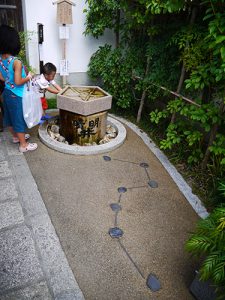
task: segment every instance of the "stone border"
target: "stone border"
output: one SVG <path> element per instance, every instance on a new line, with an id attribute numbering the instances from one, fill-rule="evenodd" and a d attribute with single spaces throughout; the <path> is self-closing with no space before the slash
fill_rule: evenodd
<path id="1" fill-rule="evenodd" d="M 123 123 L 135 132 L 143 141 L 158 159 L 169 174 L 178 187 L 181 192 L 187 200 L 198 215 L 202 218 L 206 218 L 208 215 L 208 213 L 206 209 L 199 198 L 194 194 L 193 195 L 191 187 L 187 184 L 187 183 L 182 176 L 177 170 L 170 162 L 166 156 L 155 144 L 149 137 L 146 133 L 137 126 L 134 124 L 121 117 L 118 117 L 113 115 L 113 117 Z"/>
<path id="2" fill-rule="evenodd" d="M 89 155 L 105 153 L 113 150 L 117 148 L 123 144 L 125 140 L 126 136 L 126 130 L 124 126 L 118 121 L 113 118 L 109 117 L 108 116 L 107 121 L 107 122 L 115 127 L 116 127 L 118 133 L 116 137 L 109 142 L 105 144 L 93 146 L 73 146 L 62 143 L 52 139 L 47 132 L 47 122 L 45 122 L 39 126 L 39 135 L 41 140 L 44 144 L 50 148 L 63 153 L 78 155 Z M 52 112 L 53 110 L 48 110 L 48 112 Z M 55 109 L 54 112 L 57 111 Z"/>

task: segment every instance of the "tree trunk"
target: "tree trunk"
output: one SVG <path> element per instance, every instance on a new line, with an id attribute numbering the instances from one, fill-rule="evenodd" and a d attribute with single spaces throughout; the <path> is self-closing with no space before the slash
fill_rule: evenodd
<path id="1" fill-rule="evenodd" d="M 138 111 L 137 118 L 137 123 L 141 122 L 140 121 L 143 108 L 146 96 L 146 90 L 144 90 L 142 94 L 142 95 Z"/>
<path id="2" fill-rule="evenodd" d="M 119 30 L 120 26 L 120 11 L 118 8 L 117 13 L 116 22 L 115 37 L 116 39 L 115 43 L 115 47 L 118 48 L 120 44 L 120 28 Z"/>
<path id="3" fill-rule="evenodd" d="M 139 123 L 141 119 L 141 116 L 145 100 L 147 92 L 147 88 L 145 88 L 142 93 L 142 97 L 141 98 L 139 107 L 137 115 L 137 123 Z M 147 62 L 145 73 L 145 75 L 144 80 L 147 75 L 148 75 L 150 64 L 150 60 L 148 57 Z"/>
<path id="4" fill-rule="evenodd" d="M 206 167 L 210 156 L 210 152 L 209 147 L 212 146 L 213 143 L 216 137 L 218 126 L 218 124 L 214 124 L 211 130 L 210 135 L 209 142 L 204 156 L 203 160 L 201 164 L 201 168 L 204 170 Z"/>
<path id="5" fill-rule="evenodd" d="M 181 74 L 180 75 L 178 86 L 176 92 L 176 93 L 180 94 L 181 89 L 185 78 L 186 69 L 185 71 L 184 61 L 182 64 Z M 195 19 L 197 15 L 197 8 L 195 5 L 192 10 L 192 12 L 190 20 L 190 28 L 194 23 Z M 176 114 L 175 111 L 172 115 L 171 119 L 171 123 L 174 123 L 175 121 Z M 186 45 L 186 49 L 188 46 L 188 42 Z"/>
<path id="6" fill-rule="evenodd" d="M 180 94 L 181 89 L 184 81 L 185 75 L 186 70 L 185 72 L 184 62 L 182 65 L 182 68 L 179 81 L 178 86 L 176 92 L 176 93 Z M 176 114 L 175 111 L 172 115 L 171 119 L 171 123 L 174 123 L 175 121 Z"/>
<path id="7" fill-rule="evenodd" d="M 214 124 L 212 127 L 210 134 L 209 142 L 204 156 L 203 160 L 201 164 L 201 168 L 204 170 L 206 168 L 210 155 L 210 149 L 209 151 L 210 145 L 211 147 L 216 137 L 217 131 L 219 126 L 218 124 Z M 222 102 L 220 106 L 219 115 L 221 116 L 223 114 L 224 108 L 224 103 Z"/>
<path id="8" fill-rule="evenodd" d="M 201 97 L 202 101 L 202 103 L 206 104 L 210 102 L 211 97 L 212 93 L 211 87 L 209 86 L 206 87 L 206 85 L 203 89 Z"/>
<path id="9" fill-rule="evenodd" d="M 176 92 L 179 94 L 181 90 L 184 80 L 185 76 L 185 71 L 186 73 L 184 64 L 183 62 L 182 67 L 180 77 L 178 85 Z"/>

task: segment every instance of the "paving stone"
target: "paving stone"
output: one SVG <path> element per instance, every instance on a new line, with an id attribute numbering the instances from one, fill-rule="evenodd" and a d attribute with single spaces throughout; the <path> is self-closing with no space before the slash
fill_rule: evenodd
<path id="1" fill-rule="evenodd" d="M 75 291 L 69 291 L 61 293 L 55 297 L 55 300 L 82 300 L 82 299 L 84 300 L 83 296 L 80 294 L 79 294 Z"/>
<path id="2" fill-rule="evenodd" d="M 13 144 L 10 140 L 7 140 L 6 143 L 7 152 L 9 156 L 13 156 L 16 155 L 21 156 L 24 154 L 20 152 L 19 151 L 18 146 L 17 144 Z M 10 138 L 11 140 L 11 135 Z"/>
<path id="3" fill-rule="evenodd" d="M 0 178 L 4 178 L 7 177 L 12 176 L 12 173 L 8 166 L 8 162 L 6 161 L 0 161 Z"/>
<path id="4" fill-rule="evenodd" d="M 46 282 L 43 281 L 38 283 L 19 290 L 2 295 L 0 297 L 1 300 L 29 300 L 33 299 L 38 300 L 51 300 L 52 298 L 47 285 Z"/>
<path id="5" fill-rule="evenodd" d="M 24 222 L 24 218 L 22 208 L 19 202 L 17 201 L 12 201 L 8 202 L 0 203 L 0 229 L 4 228 L 8 226 L 15 225 Z"/>
<path id="6" fill-rule="evenodd" d="M 46 213 L 47 211 L 40 194 L 36 183 L 32 175 L 25 159 L 24 156 L 13 156 L 10 158 L 14 168 L 14 174 L 16 177 L 16 182 L 20 189 L 22 197 L 21 202 L 21 204 L 25 211 L 27 216 L 30 216 L 34 214 L 41 213 Z"/>
<path id="7" fill-rule="evenodd" d="M 31 224 L 35 238 L 36 243 L 39 249 L 42 259 L 43 266 L 50 285 L 53 291 L 55 298 L 57 294 L 58 295 L 67 291 L 72 291 L 77 295 L 77 299 L 84 299 L 81 291 L 78 285 L 70 268 L 65 255 L 62 249 L 54 228 L 48 215 L 39 215 L 31 218 Z"/>
<path id="8" fill-rule="evenodd" d="M 4 150 L 0 149 L 0 161 L 1 161 L 5 160 L 5 156 L 3 151 Z M 0 141 L 1 143 L 1 139 Z"/>
<path id="9" fill-rule="evenodd" d="M 0 232 L 0 289 L 1 293 L 13 288 L 21 287 L 30 282 L 35 280 L 39 281 L 43 278 L 43 274 L 36 255 L 34 244 L 31 234 L 30 230 L 24 225 L 18 225 L 20 226 L 11 229 Z"/>
<path id="10" fill-rule="evenodd" d="M 3 201 L 9 199 L 14 199 L 18 197 L 18 192 L 17 194 L 16 188 L 14 182 L 12 178 L 8 178 L 6 179 L 0 179 L 0 192 L 1 190 L 0 197 L 0 201 Z"/>

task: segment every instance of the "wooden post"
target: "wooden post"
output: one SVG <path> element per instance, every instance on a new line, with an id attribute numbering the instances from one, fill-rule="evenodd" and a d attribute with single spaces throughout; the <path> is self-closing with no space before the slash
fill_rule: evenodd
<path id="1" fill-rule="evenodd" d="M 72 6 L 76 6 L 75 5 L 71 0 L 60 0 L 53 2 L 53 4 L 57 4 L 57 23 L 59 24 L 63 24 L 62 29 L 64 28 L 66 30 L 62 30 L 61 33 L 60 39 L 62 39 L 62 60 L 60 66 L 61 71 L 60 72 L 61 77 L 62 75 L 63 82 L 63 86 L 67 85 L 66 84 L 66 76 L 68 75 L 66 53 L 66 41 L 69 37 L 69 28 L 65 26 L 67 25 L 65 24 L 71 24 L 73 23 L 72 14 Z"/>
<path id="2" fill-rule="evenodd" d="M 62 40 L 63 46 L 63 59 L 66 63 L 66 39 L 64 39 Z M 66 75 L 63 75 L 63 86 L 67 85 L 66 84 L 67 79 L 66 81 Z"/>

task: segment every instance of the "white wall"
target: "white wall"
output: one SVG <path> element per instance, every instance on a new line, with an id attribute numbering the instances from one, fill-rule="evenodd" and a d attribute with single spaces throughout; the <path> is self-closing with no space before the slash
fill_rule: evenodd
<path id="1" fill-rule="evenodd" d="M 62 45 L 62 40 L 59 39 L 59 24 L 56 23 L 57 5 L 53 5 L 51 0 L 22 0 L 23 5 L 24 29 L 26 31 L 32 31 L 35 33 L 31 35 L 32 40 L 28 43 L 28 52 L 29 64 L 39 72 L 39 57 L 37 31 L 37 23 L 42 23 L 44 26 L 44 41 L 41 47 L 42 47 L 43 59 L 44 63 L 51 62 L 56 65 L 58 73 L 59 71 L 59 64 L 63 54 Z M 97 50 L 100 45 L 104 45 L 106 42 L 110 44 L 113 40 L 113 35 L 110 31 L 103 37 L 97 40 L 89 36 L 85 37 L 83 33 L 85 29 L 85 14 L 82 12 L 85 7 L 85 0 L 74 0 L 75 6 L 73 6 L 73 24 L 69 25 L 70 29 L 70 38 L 67 42 L 67 48 L 66 55 L 69 62 L 69 73 L 78 72 L 86 72 L 91 55 Z"/>

